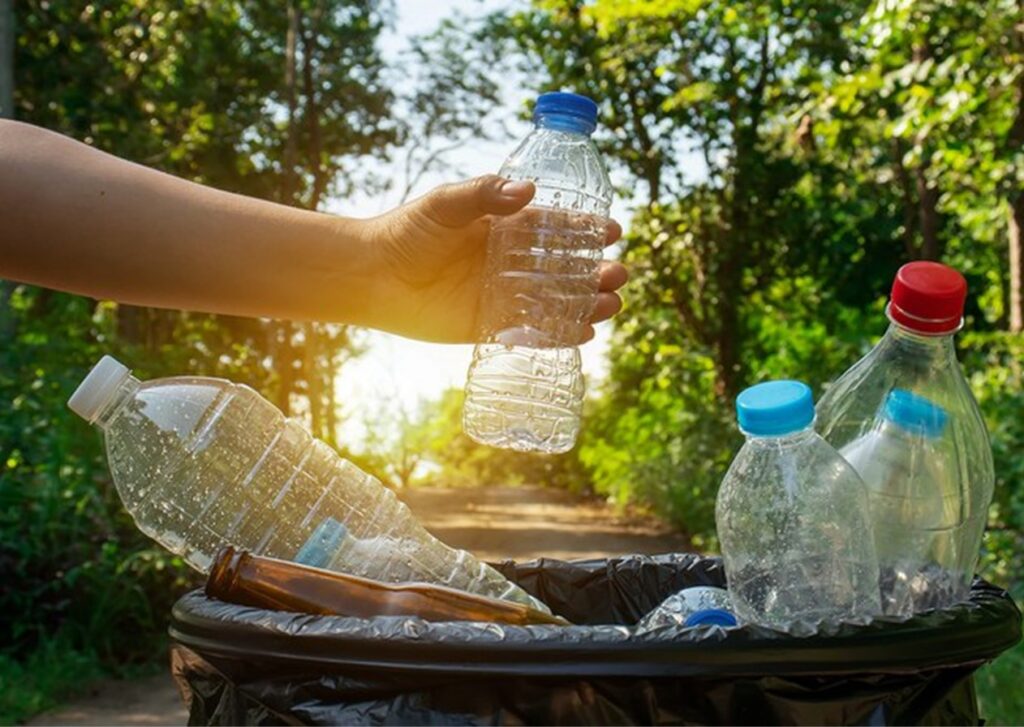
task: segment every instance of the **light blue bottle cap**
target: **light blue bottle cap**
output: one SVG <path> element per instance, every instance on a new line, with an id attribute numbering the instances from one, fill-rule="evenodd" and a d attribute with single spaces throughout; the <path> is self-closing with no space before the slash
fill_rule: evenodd
<path id="1" fill-rule="evenodd" d="M 587 97 L 573 93 L 559 92 L 541 94 L 536 101 L 533 119 L 538 127 L 589 135 L 596 129 L 598 107 L 596 103 Z"/>
<path id="2" fill-rule="evenodd" d="M 884 417 L 897 426 L 909 432 L 931 438 L 940 437 L 948 419 L 948 414 L 943 408 L 924 397 L 903 389 L 893 389 L 887 396 L 884 407 Z"/>
<path id="3" fill-rule="evenodd" d="M 725 609 L 715 608 L 709 608 L 696 611 L 689 615 L 684 621 L 684 627 L 707 626 L 715 625 L 726 627 L 733 627 L 738 626 L 738 622 L 735 616 L 729 611 Z"/>
<path id="4" fill-rule="evenodd" d="M 347 529 L 344 524 L 331 517 L 326 517 L 300 549 L 294 558 L 294 562 L 314 567 L 323 568 L 328 565 L 347 533 Z"/>
<path id="5" fill-rule="evenodd" d="M 792 380 L 780 380 L 762 383 L 745 389 L 736 399 L 737 420 L 741 430 L 745 433 L 756 436 L 779 436 L 802 430 L 810 426 L 814 419 L 814 408 L 812 390 L 803 382 Z"/>

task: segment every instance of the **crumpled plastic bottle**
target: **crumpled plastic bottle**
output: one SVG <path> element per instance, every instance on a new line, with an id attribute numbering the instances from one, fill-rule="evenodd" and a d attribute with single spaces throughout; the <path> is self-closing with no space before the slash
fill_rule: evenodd
<path id="1" fill-rule="evenodd" d="M 732 605 L 728 590 L 710 586 L 693 586 L 684 589 L 666 599 L 637 623 L 637 629 L 642 631 L 667 626 L 681 626 L 685 627 L 712 626 L 733 627 L 738 626 L 738 621 L 732 611 Z"/>

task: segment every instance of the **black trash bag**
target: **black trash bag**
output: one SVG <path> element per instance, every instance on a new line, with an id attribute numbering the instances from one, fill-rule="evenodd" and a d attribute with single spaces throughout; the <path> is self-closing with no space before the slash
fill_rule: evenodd
<path id="1" fill-rule="evenodd" d="M 566 562 L 544 559 L 526 564 L 504 563 L 497 568 L 579 626 L 517 627 L 483 623 L 430 623 L 417 618 L 383 617 L 368 620 L 277 612 L 223 603 L 193 591 L 175 605 L 171 630 L 173 671 L 190 709 L 190 724 L 738 724 L 978 724 L 972 672 L 1021 639 L 1021 614 L 1005 592 L 979 579 L 973 584 L 969 601 L 944 611 L 931 611 L 902 622 L 881 619 L 866 626 L 840 625 L 808 637 L 795 637 L 750 625 L 737 629 L 664 627 L 641 633 L 630 627 L 672 593 L 691 585 L 725 585 L 720 560 L 690 554 Z"/>

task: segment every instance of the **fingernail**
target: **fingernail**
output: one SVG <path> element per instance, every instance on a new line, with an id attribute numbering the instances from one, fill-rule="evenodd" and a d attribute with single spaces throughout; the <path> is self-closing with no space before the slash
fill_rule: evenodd
<path id="1" fill-rule="evenodd" d="M 514 197 L 518 197 L 529 192 L 532 188 L 532 183 L 528 181 L 516 180 L 506 180 L 500 187 L 500 192 L 503 196 Z"/>

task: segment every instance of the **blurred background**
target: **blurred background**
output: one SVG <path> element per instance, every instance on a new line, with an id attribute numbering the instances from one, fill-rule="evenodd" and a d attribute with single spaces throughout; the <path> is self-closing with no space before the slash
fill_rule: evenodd
<path id="1" fill-rule="evenodd" d="M 16 722 L 70 697 L 93 677 L 142 673 L 160 660 L 169 605 L 196 580 L 185 566 L 136 531 L 111 484 L 97 433 L 69 414 L 64 402 L 93 362 L 109 351 L 145 378 L 186 373 L 220 376 L 251 385 L 399 493 L 426 485 L 475 489 L 519 484 L 564 490 L 658 516 L 699 550 L 715 551 L 713 498 L 739 441 L 731 401 L 744 386 L 772 377 L 802 378 L 820 392 L 883 334 L 886 292 L 900 263 L 938 258 L 964 272 L 971 291 L 958 350 L 993 437 L 997 482 L 982 562 L 982 575 L 1024 598 L 1024 3 L 1019 0 L 599 0 L 583 1 L 253 0 L 0 0 L 0 114 L 55 130 L 119 156 L 212 186 L 297 206 L 351 216 L 370 217 L 446 181 L 494 171 L 528 128 L 530 103 L 539 91 L 568 90 L 589 95 L 601 106 L 597 138 L 619 190 L 615 211 L 627 233 L 614 252 L 632 268 L 624 312 L 583 349 L 589 394 L 581 442 L 566 456 L 535 457 L 477 447 L 460 432 L 462 388 L 471 348 L 420 343 L 337 324 L 244 319 L 118 305 L 0 281 L 0 719 Z M 1024 721 L 1024 651 L 1019 647 L 980 673 L 983 714 L 997 725 Z"/>

